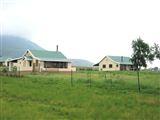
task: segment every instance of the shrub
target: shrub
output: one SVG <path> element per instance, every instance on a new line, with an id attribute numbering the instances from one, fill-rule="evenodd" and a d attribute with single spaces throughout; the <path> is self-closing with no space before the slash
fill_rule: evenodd
<path id="1" fill-rule="evenodd" d="M 0 72 L 7 73 L 9 70 L 10 69 L 6 66 L 2 66 L 1 68 L 0 66 Z"/>
<path id="2" fill-rule="evenodd" d="M 13 72 L 17 72 L 17 67 L 15 66 L 11 68 L 12 73 Z"/>

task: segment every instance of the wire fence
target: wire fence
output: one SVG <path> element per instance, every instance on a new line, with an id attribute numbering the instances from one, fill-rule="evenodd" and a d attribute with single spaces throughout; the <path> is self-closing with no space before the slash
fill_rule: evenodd
<path id="1" fill-rule="evenodd" d="M 36 75 L 40 77 L 40 79 L 48 79 L 48 78 L 54 80 L 65 80 L 66 82 L 66 84 L 68 84 L 72 87 L 76 87 L 80 85 L 84 85 L 90 88 L 96 87 L 108 89 L 114 88 L 112 89 L 119 89 L 127 91 L 131 90 L 138 91 L 137 86 L 137 77 L 135 72 L 133 71 L 121 71 L 113 72 L 93 71 L 92 70 L 86 71 L 79 71 L 75 72 L 71 71 L 67 72 L 27 72 L 21 72 L 20 70 L 14 71 L 2 71 L 1 69 L 0 74 L 1 76 L 18 77 L 26 77 L 26 79 L 29 74 L 29 76 L 37 79 L 36 76 Z M 154 77 L 147 80 L 146 81 L 146 77 L 145 77 L 147 73 L 142 73 L 144 74 L 141 78 L 141 87 L 145 92 L 145 90 L 149 92 L 160 94 L 158 91 L 159 87 L 157 82 L 157 84 L 153 84 L 155 82 L 152 82 Z M 157 80 L 156 78 L 155 83 Z M 150 83 L 152 84 L 148 84 L 149 83 Z"/>

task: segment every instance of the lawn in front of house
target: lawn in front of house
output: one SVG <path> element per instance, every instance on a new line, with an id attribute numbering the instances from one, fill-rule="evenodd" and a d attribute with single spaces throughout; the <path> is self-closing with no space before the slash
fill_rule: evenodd
<path id="1" fill-rule="evenodd" d="M 43 120 L 64 119 L 98 119 L 103 120 L 107 119 L 112 120 L 144 120 L 158 120 L 160 117 L 160 73 L 148 72 L 140 72 L 141 89 L 141 93 L 138 93 L 137 84 L 137 78 L 135 72 L 121 72 L 123 71 L 115 72 L 109 72 L 85 71 L 83 72 L 79 72 L 73 73 L 72 85 L 71 82 L 71 73 L 45 73 L 34 75 L 30 74 L 20 78 L 0 76 L 1 86 L 1 95 L 0 99 L 1 103 L 0 105 L 1 109 L 0 118 L 3 120 L 28 120 L 30 119 L 35 120 L 39 119 Z"/>

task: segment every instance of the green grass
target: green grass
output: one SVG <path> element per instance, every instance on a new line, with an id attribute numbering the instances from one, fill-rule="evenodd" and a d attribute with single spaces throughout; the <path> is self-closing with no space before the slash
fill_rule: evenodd
<path id="1" fill-rule="evenodd" d="M 160 73 L 146 72 L 140 72 L 141 89 L 141 93 L 138 93 L 137 84 L 137 78 L 135 72 L 95 72 L 91 72 L 91 87 L 89 81 L 87 77 L 87 71 L 83 72 L 73 73 L 73 85 L 71 87 L 70 74 L 62 73 L 46 73 L 34 75 L 26 75 L 21 78 L 8 77 L 0 76 L 1 84 L 1 91 L 0 97 L 1 103 L 0 105 L 1 109 L 0 116 L 1 120 L 56 120 L 63 119 L 72 120 L 79 119 L 84 120 L 88 119 L 105 120 L 160 120 Z M 106 73 L 106 79 L 104 78 Z"/>

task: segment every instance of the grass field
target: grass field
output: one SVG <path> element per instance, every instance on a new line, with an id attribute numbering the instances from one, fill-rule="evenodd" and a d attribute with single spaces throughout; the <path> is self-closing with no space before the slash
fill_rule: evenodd
<path id="1" fill-rule="evenodd" d="M 26 75 L 21 78 L 8 77 L 0 76 L 1 86 L 1 91 L 0 97 L 1 103 L 0 105 L 1 109 L 0 116 L 1 120 L 57 120 L 61 119 L 70 120 L 74 120 L 78 119 L 85 120 L 144 120 L 160 120 L 160 73 L 146 72 L 140 72 L 141 89 L 141 93 L 138 93 L 137 84 L 137 78 L 135 72 L 93 72 L 89 73 L 84 71 L 84 72 L 73 73 L 73 80 L 71 85 L 71 75 L 66 73 L 46 73 L 34 75 Z"/>

